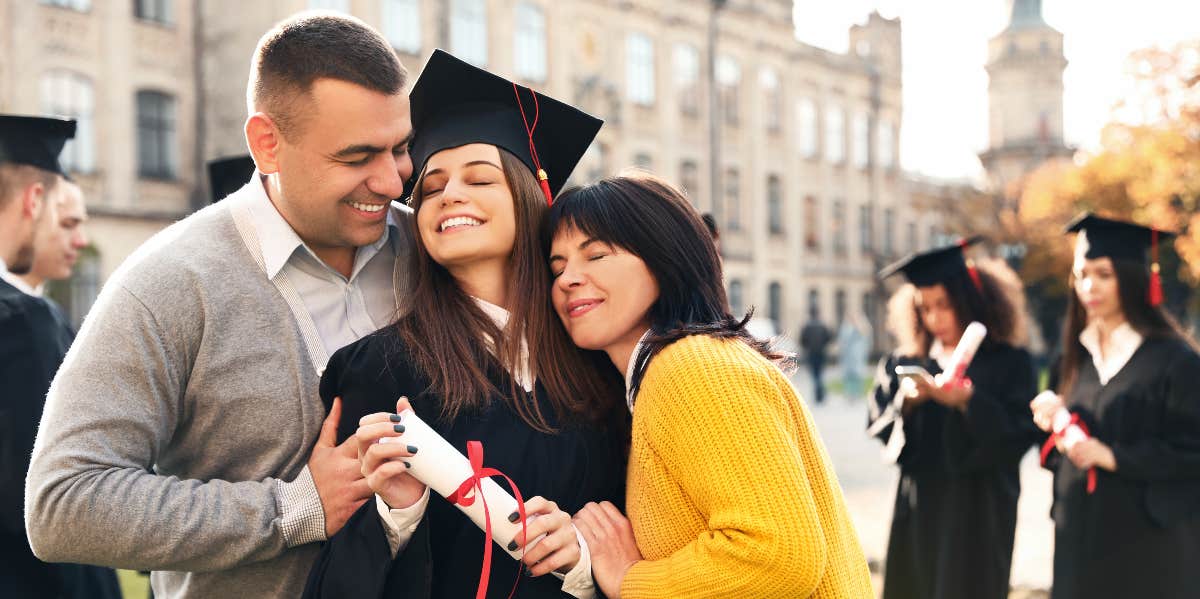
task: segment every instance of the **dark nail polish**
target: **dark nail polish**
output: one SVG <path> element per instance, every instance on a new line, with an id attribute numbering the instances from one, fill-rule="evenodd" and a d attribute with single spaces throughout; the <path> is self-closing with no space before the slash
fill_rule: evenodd
<path id="1" fill-rule="evenodd" d="M 398 424 L 394 425 L 393 430 L 397 433 L 404 433 L 406 429 L 404 425 L 402 424 Z"/>
<path id="2" fill-rule="evenodd" d="M 508 518 L 509 521 L 513 523 L 517 522 L 520 516 L 519 511 L 514 511 Z"/>
<path id="3" fill-rule="evenodd" d="M 399 414 L 391 414 L 389 417 L 390 421 L 395 422 L 401 422 L 402 418 Z"/>
<path id="4" fill-rule="evenodd" d="M 528 566 L 524 566 L 523 568 L 523 572 L 525 576 L 529 577 L 533 577 L 534 576 L 530 567 Z"/>
<path id="5" fill-rule="evenodd" d="M 407 467 L 405 468 L 411 468 L 411 463 L 406 461 L 401 462 Z"/>
<path id="6" fill-rule="evenodd" d="M 407 449 L 409 453 L 414 454 L 419 450 L 416 446 L 409 445 L 408 444 Z"/>
<path id="7" fill-rule="evenodd" d="M 514 551 L 516 550 L 518 546 L 515 540 L 513 540 L 507 545 L 507 549 L 510 551 Z"/>

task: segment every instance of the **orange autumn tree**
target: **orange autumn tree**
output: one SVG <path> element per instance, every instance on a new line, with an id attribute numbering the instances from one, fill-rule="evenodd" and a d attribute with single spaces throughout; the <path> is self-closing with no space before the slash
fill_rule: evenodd
<path id="1" fill-rule="evenodd" d="M 1137 52 L 1130 56 L 1130 67 L 1139 92 L 1117 107 L 1116 112 L 1121 118 L 1104 128 L 1099 149 L 1072 163 L 1047 164 L 1026 178 L 1017 213 L 1027 252 L 1022 268 L 1024 279 L 1052 298 L 1064 296 L 1072 250 L 1061 231 L 1064 224 L 1084 209 L 1181 233 L 1172 246 L 1179 258 L 1178 263 L 1170 256 L 1164 258 L 1164 283 L 1180 291 L 1184 304 L 1195 303 L 1189 290 L 1200 280 L 1200 39 L 1168 50 L 1154 48 Z"/>

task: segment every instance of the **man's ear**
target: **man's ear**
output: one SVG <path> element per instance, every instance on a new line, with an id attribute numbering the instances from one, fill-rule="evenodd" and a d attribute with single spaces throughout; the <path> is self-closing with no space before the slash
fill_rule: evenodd
<path id="1" fill-rule="evenodd" d="M 278 172 L 278 152 L 282 137 L 275 122 L 266 114 L 262 112 L 256 112 L 247 119 L 245 126 L 245 134 L 250 152 L 252 155 L 258 171 L 264 174 L 270 174 Z"/>
<path id="2" fill-rule="evenodd" d="M 20 198 L 22 218 L 37 221 L 42 212 L 45 208 L 46 201 L 45 194 L 46 190 L 45 185 L 39 181 L 31 184 L 25 187 Z"/>

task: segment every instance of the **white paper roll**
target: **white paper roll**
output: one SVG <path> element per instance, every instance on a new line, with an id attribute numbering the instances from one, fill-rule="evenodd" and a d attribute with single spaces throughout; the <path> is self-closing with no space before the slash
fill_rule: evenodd
<path id="1" fill-rule="evenodd" d="M 1056 434 L 1061 434 L 1063 448 L 1068 451 L 1078 443 L 1089 438 L 1088 434 L 1083 431 L 1078 425 L 1071 423 L 1071 413 L 1064 407 L 1060 407 L 1054 414 L 1052 418 L 1052 431 Z M 1053 391 L 1047 390 L 1038 395 L 1034 400 L 1034 406 L 1048 401 L 1057 400 L 1058 396 Z"/>
<path id="2" fill-rule="evenodd" d="M 419 449 L 415 455 L 403 459 L 411 464 L 410 474 L 444 497 L 453 494 L 473 473 L 469 460 L 409 409 L 399 414 L 405 429 L 402 439 L 406 443 Z M 489 477 L 480 481 L 483 497 L 479 497 L 469 506 L 455 505 L 482 530 L 490 518 L 494 542 L 517 561 L 521 558 L 522 550 L 508 551 L 507 545 L 519 536 L 521 529 L 520 522 L 512 523 L 507 518 L 519 507 L 516 499 Z M 483 499 L 486 499 L 489 518 L 485 516 Z M 537 538 L 529 546 L 536 544 Z"/>
<path id="3" fill-rule="evenodd" d="M 986 326 L 978 322 L 971 322 L 965 329 L 951 356 L 949 363 L 943 373 L 939 374 L 936 381 L 940 386 L 947 383 L 960 381 L 965 377 L 965 373 L 987 333 Z"/>

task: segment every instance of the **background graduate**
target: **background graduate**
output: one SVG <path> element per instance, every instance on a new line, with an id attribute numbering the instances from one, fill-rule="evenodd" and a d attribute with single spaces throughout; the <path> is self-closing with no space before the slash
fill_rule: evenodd
<path id="1" fill-rule="evenodd" d="M 1052 431 L 1052 415 L 1063 406 L 1082 421 L 1092 438 L 1069 445 L 1056 437 L 1057 451 L 1049 454 L 1046 464 L 1054 473 L 1053 517 L 1056 525 L 1053 586 L 1053 599 L 1126 597 L 1185 598 L 1200 594 L 1200 470 L 1200 359 L 1196 345 L 1160 306 L 1161 290 L 1158 280 L 1157 247 L 1152 248 L 1153 263 L 1147 266 L 1146 251 L 1170 235 L 1139 226 L 1086 214 L 1072 222 L 1067 231 L 1078 232 L 1059 371 L 1051 384 L 1058 395 L 1051 400 L 1035 402 L 1035 422 L 1044 431 Z M 1094 492 L 1088 493 L 1088 471 L 1094 470 Z"/>
<path id="2" fill-rule="evenodd" d="M 885 457 L 898 463 L 901 471 L 889 541 L 883 592 L 886 599 L 1007 598 L 1019 489 L 1018 463 L 1037 433 L 1029 424 L 1029 400 L 1037 391 L 1031 355 L 1021 347 L 1024 336 L 1024 297 L 1019 279 L 1002 261 L 969 262 L 963 254 L 968 242 L 909 256 L 881 272 L 881 277 L 901 273 L 910 281 L 895 292 L 888 304 L 888 327 L 898 342 L 897 348 L 880 362 L 869 407 L 868 430 L 885 443 Z M 971 385 L 938 387 L 931 377 L 942 372 L 969 322 L 982 322 L 989 332 L 966 373 Z M 909 392 L 902 392 L 896 366 L 920 366 L 931 376 L 915 376 Z"/>
<path id="3" fill-rule="evenodd" d="M 589 500 L 619 500 L 624 486 L 622 423 L 626 420 L 618 374 L 590 367 L 588 355 L 574 347 L 549 306 L 550 279 L 538 234 L 539 220 L 602 124 L 598 119 L 436 51 L 412 90 L 414 181 L 412 195 L 418 251 L 409 313 L 396 323 L 334 353 L 322 378 L 321 396 L 332 410 L 342 409 L 340 439 L 353 435 L 359 439 L 363 473 L 378 499 L 367 503 L 325 546 L 311 574 L 306 595 L 329 597 L 470 597 L 476 595 L 485 536 L 459 509 L 405 473 L 404 460 L 421 448 L 405 445 L 401 425 L 394 428 L 389 413 L 404 409 L 406 395 L 416 413 L 465 455 L 467 440 L 482 441 L 485 465 L 507 473 L 527 500 L 528 512 L 542 516 L 529 523 L 529 538 L 549 534 L 524 554 L 530 577 L 521 577 L 517 597 L 593 596 L 590 566 L 569 517 Z M 505 552 L 493 552 L 487 597 L 507 597 L 521 569 Z M 544 190 L 534 174 L 542 169 L 549 171 Z M 399 442 L 378 444 L 382 437 L 397 437 Z M 522 547 L 524 539 L 513 539 L 510 547 Z"/>

